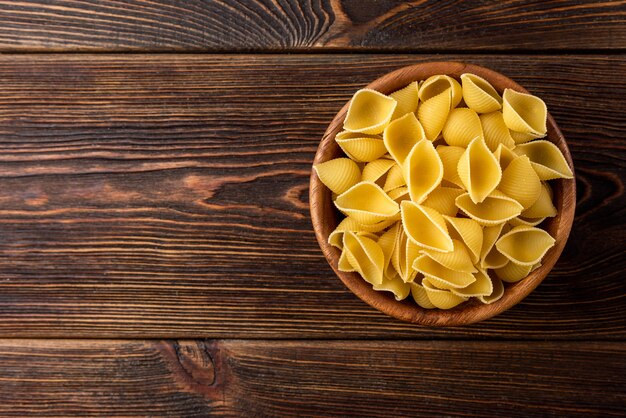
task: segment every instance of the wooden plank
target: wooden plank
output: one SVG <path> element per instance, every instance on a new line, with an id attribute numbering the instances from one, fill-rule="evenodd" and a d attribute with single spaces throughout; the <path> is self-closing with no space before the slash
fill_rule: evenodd
<path id="1" fill-rule="evenodd" d="M 5 416 L 214 416 L 389 416 L 391 410 L 394 416 L 463 416 L 488 414 L 492 416 L 624 416 L 626 401 L 626 347 L 621 343 L 476 342 L 342 341 L 216 341 L 0 340 L 0 415 Z"/>
<path id="2" fill-rule="evenodd" d="M 309 218 L 307 194 L 311 160 L 327 124 L 358 87 L 399 66 L 435 59 L 460 60 L 460 56 L 380 55 L 252 55 L 230 56 L 168 55 L 0 55 L 0 150 L 0 337 L 151 337 L 274 338 L 453 337 L 621 339 L 626 336 L 625 240 L 624 145 L 626 81 L 614 75 L 626 72 L 624 56 L 551 57 L 472 56 L 464 58 L 507 74 L 543 98 L 562 129 L 574 155 L 578 179 L 579 204 L 570 241 L 559 263 L 544 283 L 521 304 L 493 320 L 461 329 L 431 329 L 405 324 L 382 315 L 353 296 L 332 273 L 316 243 Z"/>
<path id="3" fill-rule="evenodd" d="M 592 1 L 566 0 L 547 2 L 530 2 L 523 0 L 509 0 L 497 2 L 440 1 L 436 0 L 401 2 L 390 0 L 364 2 L 360 0 L 287 0 L 277 1 L 255 0 L 236 1 L 128 0 L 103 2 L 96 0 L 46 1 L 37 0 L 8 0 L 0 3 L 0 51 L 221 51 L 341 49 L 359 50 L 450 51 L 483 50 L 565 50 L 626 49 L 626 7 L 623 1 Z"/>

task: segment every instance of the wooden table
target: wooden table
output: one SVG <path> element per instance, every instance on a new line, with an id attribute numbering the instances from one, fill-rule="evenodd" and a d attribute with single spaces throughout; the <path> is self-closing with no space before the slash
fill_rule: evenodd
<path id="1" fill-rule="evenodd" d="M 625 247 L 626 6 L 624 2 L 569 1 L 533 2 L 300 0 L 192 1 L 169 0 L 65 1 L 6 0 L 0 4 L 0 290 L 0 415 L 207 416 L 413 416 L 472 415 L 511 416 L 614 416 L 626 414 L 626 255 Z M 404 65 L 435 60 L 457 60 L 487 66 L 506 74 L 545 100 L 567 139 L 575 160 L 578 194 L 577 214 L 568 246 L 553 272 L 526 301 L 492 320 L 463 328 L 433 329 L 397 322 L 361 302 L 342 285 L 328 266 L 316 242 L 309 217 L 307 192 L 312 158 L 326 125 L 354 91 L 382 74 Z"/>

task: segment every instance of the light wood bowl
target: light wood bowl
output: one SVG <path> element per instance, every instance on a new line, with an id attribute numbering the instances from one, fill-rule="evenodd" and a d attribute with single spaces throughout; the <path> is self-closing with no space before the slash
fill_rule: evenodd
<path id="1" fill-rule="evenodd" d="M 342 282 L 356 295 L 371 306 L 388 315 L 404 321 L 430 326 L 455 326 L 466 325 L 490 318 L 510 308 L 519 302 L 538 286 L 552 269 L 563 250 L 570 232 L 574 216 L 576 195 L 575 180 L 554 180 L 550 182 L 554 190 L 554 201 L 559 215 L 544 222 L 541 227 L 547 230 L 556 240 L 555 246 L 551 248 L 542 260 L 542 266 L 533 272 L 526 278 L 514 284 L 505 284 L 505 293 L 501 299 L 489 305 L 482 304 L 474 298 L 449 310 L 434 309 L 430 310 L 419 307 L 410 297 L 400 303 L 388 292 L 376 291 L 356 273 L 346 273 L 338 270 L 339 250 L 328 244 L 328 237 L 338 224 L 339 213 L 332 202 L 330 190 L 321 183 L 313 169 L 310 184 L 310 207 L 313 225 L 318 242 L 328 262 Z M 479 75 L 490 82 L 501 95 L 506 87 L 526 93 L 525 89 L 512 80 L 499 73 L 479 66 L 454 62 L 432 62 L 405 67 L 385 75 L 371 83 L 366 87 L 387 94 L 399 89 L 416 80 L 423 80 L 433 75 L 445 74 L 460 80 L 461 74 L 469 72 Z M 336 134 L 341 131 L 348 107 L 349 102 L 336 114 L 325 133 L 318 148 L 313 165 L 318 164 L 344 155 L 334 139 Z M 553 118 L 549 113 L 547 119 L 547 139 L 557 145 L 573 171 L 573 162 L 565 140 Z"/>

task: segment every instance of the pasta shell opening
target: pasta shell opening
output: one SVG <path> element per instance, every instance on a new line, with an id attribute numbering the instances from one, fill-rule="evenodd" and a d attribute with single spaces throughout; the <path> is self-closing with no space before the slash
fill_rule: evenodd
<path id="1" fill-rule="evenodd" d="M 395 215 L 399 212 L 398 204 L 389 197 L 376 183 L 362 182 L 355 185 L 337 197 L 335 201 L 335 206 L 347 216 L 351 216 L 358 222 L 363 225 L 369 225 L 386 220 Z"/>
<path id="2" fill-rule="evenodd" d="M 502 98 L 488 81 L 474 74 L 466 73 L 461 75 L 463 96 L 464 100 L 468 107 L 479 113 L 484 113 L 493 112 L 501 109 Z"/>
<path id="3" fill-rule="evenodd" d="M 564 178 L 569 179 L 573 178 L 573 173 L 563 155 L 556 145 L 546 140 L 537 140 L 526 144 L 522 144 L 516 147 L 514 152 L 519 155 L 524 155 L 529 158 L 534 169 L 538 176 L 542 180 L 549 180 L 559 178 Z"/>
<path id="4" fill-rule="evenodd" d="M 457 106 L 461 102 L 463 93 L 461 84 L 458 81 L 451 77 L 446 75 L 436 75 L 428 78 L 422 83 L 419 89 L 419 99 L 424 102 L 436 96 L 449 89 L 450 90 L 451 100 L 449 107 L 451 109 Z"/>
<path id="5" fill-rule="evenodd" d="M 504 294 L 504 287 L 502 281 L 496 277 L 489 276 L 492 282 L 493 292 L 488 296 L 478 296 L 478 298 L 482 303 L 487 304 L 491 304 L 501 299 Z"/>
<path id="6" fill-rule="evenodd" d="M 403 300 L 407 298 L 411 291 L 410 285 L 401 280 L 398 276 L 391 278 L 384 278 L 380 284 L 374 284 L 373 286 L 374 290 L 381 291 L 387 291 L 392 293 L 397 301 Z"/>
<path id="7" fill-rule="evenodd" d="M 527 277 L 531 273 L 532 266 L 525 266 L 519 265 L 509 261 L 507 264 L 502 267 L 495 269 L 495 273 L 502 281 L 510 283 L 514 283 L 519 281 Z"/>
<path id="8" fill-rule="evenodd" d="M 475 281 L 466 287 L 459 289 L 450 289 L 452 293 L 462 297 L 471 297 L 490 296 L 493 292 L 493 284 L 491 279 L 488 275 L 485 270 L 478 270 L 474 275 Z"/>
<path id="9" fill-rule="evenodd" d="M 428 250 L 422 250 L 423 253 L 436 262 L 446 268 L 454 271 L 466 273 L 475 273 L 477 270 L 465 245 L 460 241 L 456 239 L 453 239 L 453 251 L 445 253 L 443 252 Z"/>
<path id="10" fill-rule="evenodd" d="M 423 202 L 431 191 L 433 191 L 440 183 L 443 177 L 443 166 L 438 154 L 430 141 L 424 139 L 417 143 L 413 148 L 407 157 L 402 167 L 404 176 L 412 200 L 417 203 Z"/>
<path id="11" fill-rule="evenodd" d="M 450 234 L 451 236 L 456 237 L 464 243 L 468 250 L 473 263 L 476 264 L 479 260 L 484 239 L 483 236 L 483 229 L 475 220 L 466 218 L 457 218 L 448 216 L 444 216 L 445 221 L 453 228 L 449 228 Z"/>
<path id="12" fill-rule="evenodd" d="M 403 201 L 401 204 L 401 215 L 404 228 L 406 235 L 418 245 L 428 249 L 445 252 L 452 251 L 454 248 L 452 240 L 449 235 L 447 229 L 443 216 L 433 209 L 418 204 L 410 201 Z"/>
<path id="13" fill-rule="evenodd" d="M 344 247 L 347 251 L 347 258 L 351 265 L 360 273 L 364 280 L 373 285 L 381 285 L 383 278 L 384 257 L 383 252 L 379 245 L 374 241 L 368 238 L 359 235 L 349 231 L 344 234 Z"/>
<path id="14" fill-rule="evenodd" d="M 397 105 L 396 100 L 390 97 L 371 89 L 363 89 L 356 92 L 351 101 L 348 110 L 344 123 L 344 129 L 353 132 L 359 132 L 369 134 L 378 134 L 382 132 L 389 123 Z"/>
<path id="15" fill-rule="evenodd" d="M 417 119 L 414 113 L 409 113 L 404 116 L 391 122 L 384 131 L 383 136 L 384 144 L 390 154 L 400 166 L 407 157 L 414 145 L 426 137 L 423 127 Z"/>
<path id="16" fill-rule="evenodd" d="M 539 228 L 524 226 L 516 226 L 500 238 L 496 243 L 496 248 L 510 260 L 518 265 L 527 266 L 531 266 L 539 263 L 547 251 L 554 246 L 555 240 L 545 231 Z"/>
<path id="17" fill-rule="evenodd" d="M 459 176 L 473 203 L 480 203 L 484 201 L 491 192 L 495 190 L 501 180 L 502 172 L 499 164 L 495 157 L 488 149 L 483 139 L 477 137 L 469 145 L 464 153 L 459 160 L 457 168 Z"/>
<path id="18" fill-rule="evenodd" d="M 436 150 L 442 162 L 444 171 L 443 175 L 443 179 L 462 188 L 465 187 L 459 176 L 457 168 L 459 160 L 465 151 L 465 149 L 461 147 L 448 146 L 444 145 L 437 145 Z"/>
<path id="19" fill-rule="evenodd" d="M 503 97 L 503 116 L 506 124 L 511 130 L 531 135 L 537 138 L 545 136 L 547 132 L 546 122 L 547 118 L 547 108 L 544 102 L 539 98 L 529 94 L 521 93 L 511 89 L 505 89 Z"/>
<path id="20" fill-rule="evenodd" d="M 468 193 L 459 196 L 456 200 L 456 205 L 468 216 L 476 221 L 480 224 L 486 226 L 491 226 L 503 223 L 518 216 L 521 212 L 523 208 L 518 202 L 495 189 L 483 202 L 477 204 L 473 202 Z"/>

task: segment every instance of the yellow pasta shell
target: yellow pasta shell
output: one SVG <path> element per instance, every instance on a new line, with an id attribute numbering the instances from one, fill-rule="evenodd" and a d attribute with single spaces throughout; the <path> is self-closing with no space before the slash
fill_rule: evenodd
<path id="1" fill-rule="evenodd" d="M 405 114 L 415 112 L 417 108 L 418 104 L 418 83 L 414 81 L 402 89 L 401 89 L 390 94 L 390 97 L 394 98 L 397 102 L 397 105 L 392 117 L 392 120 L 396 119 L 405 115 Z"/>
<path id="2" fill-rule="evenodd" d="M 382 132 L 389 123 L 397 105 L 396 100 L 379 92 L 369 89 L 363 89 L 356 92 L 351 101 L 348 110 L 344 123 L 344 129 L 353 132 L 359 132 L 369 134 L 378 134 Z"/>
<path id="3" fill-rule="evenodd" d="M 400 229 L 396 237 L 397 238 L 391 262 L 394 268 L 398 273 L 402 280 L 407 283 L 412 282 L 416 276 L 417 272 L 412 268 L 413 260 L 419 256 L 419 247 L 414 243 L 409 240 L 404 232 L 403 228 Z"/>
<path id="4" fill-rule="evenodd" d="M 428 249 L 420 251 L 436 262 L 450 270 L 466 273 L 475 273 L 477 270 L 474 265 L 468 250 L 464 244 L 459 240 L 453 239 L 453 251 L 444 253 L 445 252 L 433 251 Z"/>
<path id="5" fill-rule="evenodd" d="M 348 257 L 349 250 L 347 248 L 343 248 L 341 255 L 338 261 L 338 270 L 344 272 L 356 272 L 356 269 L 351 265 L 349 260 Z M 342 246 L 343 247 L 343 243 Z"/>
<path id="6" fill-rule="evenodd" d="M 380 179 L 387 174 L 387 173 L 396 163 L 392 160 L 382 158 L 371 162 L 365 165 L 362 172 L 361 181 L 376 182 Z"/>
<path id="7" fill-rule="evenodd" d="M 537 138 L 533 134 L 518 132 L 512 131 L 514 130 L 509 130 L 509 133 L 512 139 L 514 140 L 515 144 L 520 144 L 528 142 L 533 140 Z"/>
<path id="8" fill-rule="evenodd" d="M 448 145 L 452 146 L 467 147 L 474 138 L 483 138 L 483 132 L 480 119 L 474 110 L 466 108 L 455 108 L 450 112 L 442 130 L 442 134 L 444 139 Z"/>
<path id="9" fill-rule="evenodd" d="M 442 162 L 444 171 L 443 175 L 443 179 L 453 184 L 463 188 L 465 187 L 459 176 L 457 166 L 458 168 L 458 163 L 465 150 L 464 148 L 451 146 L 438 145 L 436 149 Z"/>
<path id="10" fill-rule="evenodd" d="M 388 196 L 395 201 L 399 203 L 403 200 L 410 199 L 409 193 L 408 191 L 408 187 L 403 186 L 389 191 Z"/>
<path id="11" fill-rule="evenodd" d="M 379 291 L 388 291 L 392 293 L 397 301 L 400 301 L 406 299 L 410 293 L 411 289 L 409 284 L 402 281 L 397 275 L 392 278 L 383 278 L 382 284 L 377 284 L 373 285 L 373 289 Z"/>
<path id="12" fill-rule="evenodd" d="M 395 120 L 388 125 L 383 134 L 384 143 L 389 153 L 400 166 L 404 161 L 415 144 L 425 138 L 424 130 L 414 113 L 408 113 L 400 118 Z"/>
<path id="13" fill-rule="evenodd" d="M 451 236 L 456 237 L 463 242 L 469 251 L 470 256 L 473 263 L 477 263 L 479 260 L 484 239 L 483 238 L 483 229 L 475 220 L 466 218 L 457 218 L 448 216 L 444 216 L 445 221 L 453 228 L 449 229 Z"/>
<path id="14" fill-rule="evenodd" d="M 349 217 L 345 217 L 338 225 L 330 234 L 328 238 L 328 242 L 329 244 L 343 250 L 343 233 L 346 231 L 357 231 L 361 230 L 361 225 L 354 219 Z"/>
<path id="15" fill-rule="evenodd" d="M 329 188 L 333 193 L 340 194 L 344 192 L 359 182 L 361 177 L 361 172 L 357 164 L 353 161 L 347 158 L 337 158 L 315 165 L 314 168 L 321 182 Z"/>
<path id="16" fill-rule="evenodd" d="M 439 185 L 443 177 L 443 166 L 438 154 L 430 141 L 423 139 L 414 146 L 404 162 L 402 168 L 411 199 L 418 204 L 425 200 L 429 193 Z"/>
<path id="17" fill-rule="evenodd" d="M 420 273 L 421 273 L 434 285 L 438 288 L 448 290 L 455 288 L 463 288 L 471 284 L 477 279 L 470 273 L 452 270 L 438 263 L 427 255 L 423 255 L 416 258 L 413 264 L 413 268 Z"/>
<path id="18" fill-rule="evenodd" d="M 351 265 L 360 273 L 364 280 L 373 285 L 378 285 L 382 283 L 383 277 L 384 256 L 381 248 L 376 242 L 363 236 L 360 236 L 348 230 L 344 235 L 344 248 L 348 250 L 346 255 Z"/>
<path id="19" fill-rule="evenodd" d="M 462 99 L 462 87 L 460 83 L 452 77 L 445 75 L 436 75 L 428 78 L 422 83 L 419 89 L 419 99 L 424 102 L 440 94 L 446 90 L 450 89 L 451 100 L 449 108 L 450 110 L 456 107 Z"/>
<path id="20" fill-rule="evenodd" d="M 504 266 L 509 261 L 508 258 L 503 255 L 495 248 L 495 244 L 498 238 L 504 233 L 508 232 L 511 229 L 503 223 L 502 224 L 485 227 L 483 230 L 483 245 L 481 249 L 480 264 L 481 268 L 485 269 L 490 268 L 498 268 Z"/>
<path id="21" fill-rule="evenodd" d="M 500 96 L 490 83 L 477 75 L 469 73 L 466 73 L 461 75 L 463 98 L 468 107 L 479 113 L 484 113 L 493 112 L 501 109 L 502 98 Z"/>
<path id="22" fill-rule="evenodd" d="M 445 252 L 454 250 L 453 242 L 448 233 L 444 218 L 435 210 L 407 200 L 401 202 L 401 213 L 404 229 L 407 236 L 418 245 L 428 249 Z"/>
<path id="23" fill-rule="evenodd" d="M 345 153 L 352 159 L 358 162 L 370 162 L 379 158 L 387 152 L 385 145 L 382 139 L 367 137 L 360 137 L 356 138 L 336 138 L 336 141 Z"/>
<path id="24" fill-rule="evenodd" d="M 495 302 L 501 298 L 504 294 L 504 287 L 502 281 L 496 277 L 489 276 L 492 282 L 493 292 L 488 296 L 478 296 L 478 298 L 482 303 L 486 304 L 490 304 Z"/>
<path id="25" fill-rule="evenodd" d="M 481 225 L 490 226 L 496 225 L 502 223 L 519 216 L 523 208 L 518 202 L 495 189 L 483 202 L 477 204 L 472 201 L 468 193 L 459 196 L 456 200 L 456 204 L 466 215 L 475 220 Z"/>
<path id="26" fill-rule="evenodd" d="M 498 268 L 494 270 L 495 274 L 504 282 L 514 283 L 519 281 L 527 277 L 531 271 L 532 266 L 525 266 L 519 265 L 510 261 L 502 267 Z"/>
<path id="27" fill-rule="evenodd" d="M 414 282 L 410 284 L 411 294 L 416 303 L 421 307 L 425 309 L 433 309 L 437 307 L 431 303 L 426 292 L 422 285 Z"/>
<path id="28" fill-rule="evenodd" d="M 485 142 L 490 151 L 495 152 L 500 144 L 501 144 L 510 149 L 515 148 L 515 142 L 511 135 L 509 130 L 504 121 L 502 113 L 498 111 L 494 112 L 481 114 L 479 118 L 484 136 Z"/>
<path id="29" fill-rule="evenodd" d="M 376 233 L 381 231 L 392 225 L 400 219 L 399 212 L 395 215 L 378 222 L 370 224 L 360 224 L 360 231 L 368 232 L 372 233 Z"/>
<path id="30" fill-rule="evenodd" d="M 548 217 L 552 217 L 556 216 L 557 210 L 553 204 L 551 195 L 552 193 L 550 188 L 547 184 L 543 183 L 541 185 L 541 190 L 538 198 L 534 204 L 526 210 L 522 212 L 521 216 L 527 219 L 535 219 Z"/>
<path id="31" fill-rule="evenodd" d="M 448 290 L 443 290 L 439 289 L 432 284 L 426 277 L 422 282 L 422 286 L 428 297 L 431 303 L 436 307 L 440 309 L 450 309 L 466 301 L 468 298 L 459 296 L 454 294 Z"/>
<path id="32" fill-rule="evenodd" d="M 534 170 L 528 157 L 522 155 L 512 161 L 502 173 L 502 177 L 498 189 L 521 204 L 524 209 L 528 209 L 536 202 L 540 195 L 542 187 L 541 182 Z"/>
<path id="33" fill-rule="evenodd" d="M 499 144 L 495 152 L 494 151 L 494 156 L 498 160 L 501 170 L 505 170 L 508 166 L 517 156 L 514 152 L 503 144 Z"/>
<path id="34" fill-rule="evenodd" d="M 545 253 L 554 245 L 555 241 L 546 231 L 538 228 L 526 226 L 516 226 L 507 233 L 500 237 L 496 243 L 496 248 L 510 260 L 518 265 L 532 266 L 540 262 Z"/>
<path id="35" fill-rule="evenodd" d="M 456 216 L 458 209 L 455 203 L 456 198 L 460 195 L 464 193 L 463 189 L 446 187 L 438 187 L 429 193 L 427 198 L 423 201 L 423 205 L 434 209 L 443 215 L 452 216 Z"/>
<path id="36" fill-rule="evenodd" d="M 503 115 L 506 125 L 513 131 L 519 132 L 531 135 L 537 138 L 545 136 L 547 132 L 546 122 L 547 118 L 547 108 L 544 102 L 539 98 L 529 94 L 521 93 L 511 89 L 505 89 L 503 97 Z"/>
<path id="37" fill-rule="evenodd" d="M 346 215 L 352 217 L 358 222 L 363 225 L 370 225 L 387 220 L 395 215 L 399 212 L 398 204 L 391 199 L 387 195 L 381 188 L 374 183 L 368 182 L 360 182 L 349 189 L 337 197 L 335 201 L 335 206 Z"/>
<path id="38" fill-rule="evenodd" d="M 515 154 L 527 156 L 530 160 L 533 167 L 538 176 L 542 180 L 549 180 L 559 178 L 564 178 L 569 179 L 573 178 L 573 173 L 563 155 L 556 145 L 547 140 L 539 140 L 519 145 L 514 150 Z"/>
<path id="39" fill-rule="evenodd" d="M 485 270 L 479 270 L 475 274 L 474 272 L 475 281 L 466 287 L 459 289 L 450 289 L 452 293 L 462 297 L 471 297 L 490 296 L 493 292 L 493 283 L 491 279 Z"/>
<path id="40" fill-rule="evenodd" d="M 396 272 L 391 263 L 392 258 L 397 240 L 398 231 L 402 228 L 397 221 L 392 227 L 381 235 L 377 242 L 381 248 L 383 252 L 384 258 L 384 263 L 383 268 L 384 272 L 384 276 L 388 277 L 392 277 Z"/>
<path id="41" fill-rule="evenodd" d="M 387 175 L 383 189 L 386 193 L 392 190 L 407 185 L 404 177 L 402 168 L 396 164 L 389 170 Z"/>
<path id="42" fill-rule="evenodd" d="M 514 218 L 509 221 L 509 224 L 513 226 L 518 226 L 522 225 L 527 226 L 537 226 L 547 218 L 524 218 L 521 216 L 518 217 Z"/>
<path id="43" fill-rule="evenodd" d="M 418 108 L 418 120 L 422 125 L 427 138 L 431 141 L 436 140 L 444 126 L 451 108 L 451 91 L 449 89 L 423 102 Z"/>
<path id="44" fill-rule="evenodd" d="M 459 160 L 457 168 L 459 176 L 473 203 L 480 203 L 484 201 L 491 192 L 495 190 L 499 183 L 502 175 L 502 171 L 498 162 L 494 155 L 490 152 L 482 138 L 477 138 L 470 143 L 464 153 Z"/>

